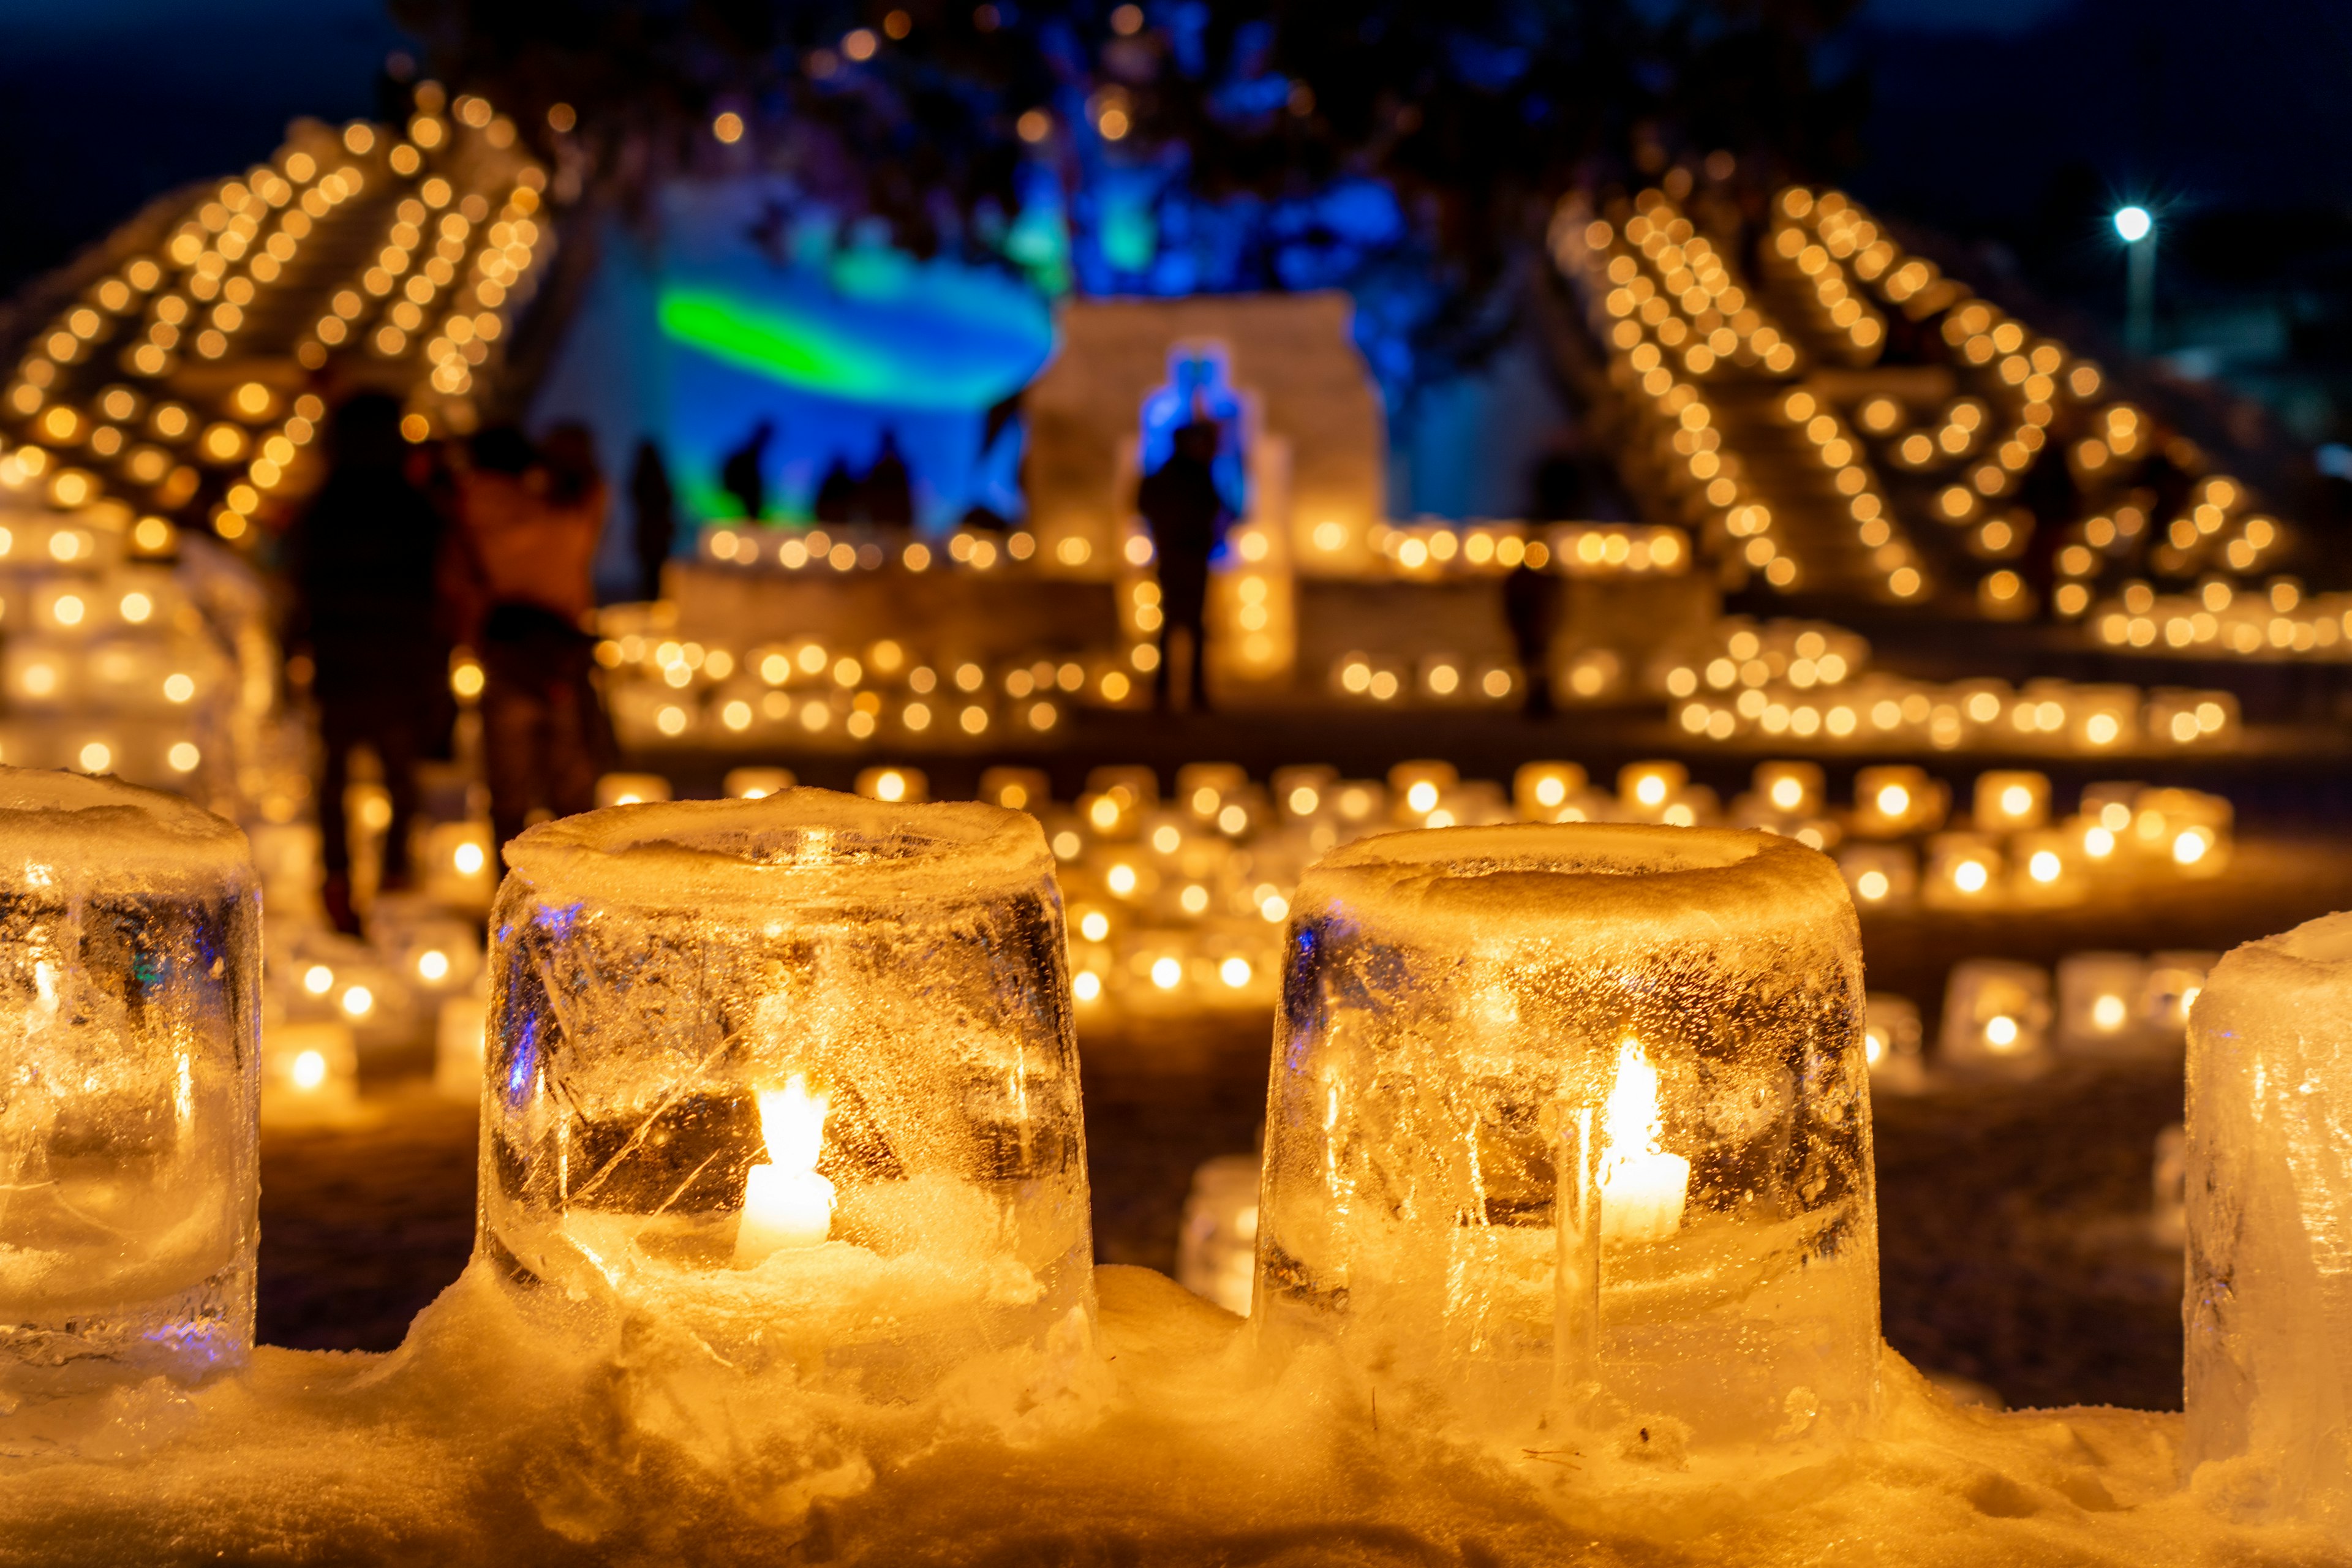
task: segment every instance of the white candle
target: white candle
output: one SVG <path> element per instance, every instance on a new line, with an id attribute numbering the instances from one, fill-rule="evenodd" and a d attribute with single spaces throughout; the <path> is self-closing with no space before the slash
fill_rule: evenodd
<path id="1" fill-rule="evenodd" d="M 794 1074 L 782 1090 L 761 1090 L 758 1097 L 763 1138 L 771 1162 L 749 1169 L 736 1248 L 738 1267 L 755 1267 L 779 1249 L 816 1247 L 827 1239 L 835 1201 L 835 1185 L 814 1169 L 822 1149 L 822 1130 L 829 1101 L 826 1096 L 810 1094 L 803 1076 Z"/>
<path id="2" fill-rule="evenodd" d="M 1663 1130 L 1657 1071 L 1638 1042 L 1630 1039 L 1622 1044 L 1615 1081 L 1603 1109 L 1604 1144 L 1601 1176 L 1601 1233 L 1604 1245 L 1641 1245 L 1663 1240 L 1679 1232 L 1688 1187 L 1689 1160 L 1659 1148 Z"/>

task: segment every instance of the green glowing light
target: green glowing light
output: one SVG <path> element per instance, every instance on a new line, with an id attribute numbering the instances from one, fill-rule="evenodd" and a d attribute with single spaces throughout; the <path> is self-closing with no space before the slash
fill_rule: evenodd
<path id="1" fill-rule="evenodd" d="M 730 365 L 800 389 L 855 402 L 911 408 L 969 409 L 986 407 L 1024 383 L 1050 345 L 1050 327 L 1034 353 L 1016 352 L 1021 363 L 1009 363 L 1002 335 L 974 322 L 956 331 L 957 323 L 887 321 L 788 300 L 755 302 L 708 289 L 672 286 L 659 295 L 658 320 L 666 336 Z"/>

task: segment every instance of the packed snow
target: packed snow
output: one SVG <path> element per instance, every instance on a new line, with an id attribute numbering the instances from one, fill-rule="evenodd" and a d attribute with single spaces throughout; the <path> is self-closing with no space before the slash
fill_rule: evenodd
<path id="1" fill-rule="evenodd" d="M 1769 1482 L 1688 1468 L 1624 1433 L 1533 1452 L 1488 1447 L 1450 1432 L 1426 1405 L 1317 1352 L 1263 1363 L 1241 1321 L 1147 1270 L 1100 1268 L 1099 1342 L 1059 1344 L 1033 1364 L 981 1367 L 919 1403 L 872 1405 L 803 1389 L 791 1371 L 734 1372 L 659 1321 L 505 1289 L 479 1262 L 417 1320 L 404 1346 L 383 1356 L 259 1350 L 248 1372 L 187 1391 L 157 1380 L 71 1409 L 20 1407 L 0 1423 L 0 1563 L 382 1563 L 1614 1564 L 2283 1564 L 2332 1560 L 2324 1541 L 2305 1531 L 2226 1523 L 2205 1502 L 2223 1475 L 2178 1482 L 2179 1417 L 2101 1409 L 1995 1414 L 1956 1407 L 1889 1352 L 1879 1436 Z"/>

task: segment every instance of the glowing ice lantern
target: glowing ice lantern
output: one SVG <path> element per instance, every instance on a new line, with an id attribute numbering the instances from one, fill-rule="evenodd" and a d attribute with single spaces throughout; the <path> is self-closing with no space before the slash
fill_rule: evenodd
<path id="1" fill-rule="evenodd" d="M 2079 750 L 2095 752 L 2116 750 L 2136 740 L 2141 708 L 2140 691 L 2136 687 L 2122 685 L 2096 685 L 2074 687 L 2063 700 L 2071 738 Z"/>
<path id="2" fill-rule="evenodd" d="M 259 1087 L 260 904 L 246 838 L 234 826 L 177 797 L 77 775 L 0 769 L 0 883 L 8 893 L 0 1000 L 9 1017 L 0 1058 L 6 1090 L 5 1194 L 0 1207 L 0 1403 L 159 1374 L 192 1379 L 242 1362 L 252 1345 L 257 1188 L 256 1101 Z"/>
<path id="3" fill-rule="evenodd" d="M 1905 764 L 1867 767 L 1857 771 L 1854 788 L 1854 807 L 1849 826 L 1857 837 L 1884 838 L 1906 837 L 1930 831 L 1942 824 L 1948 797 L 1945 787 L 1917 766 Z"/>
<path id="4" fill-rule="evenodd" d="M 1921 1019 L 1916 1004 L 1904 996 L 1873 991 L 1866 998 L 1865 1054 L 1874 1091 L 1914 1094 L 1927 1088 Z"/>
<path id="5" fill-rule="evenodd" d="M 495 882 L 493 852 L 488 824 L 480 822 L 446 822 L 430 825 L 423 837 L 424 890 L 434 902 L 456 909 L 479 910 L 487 906 Z"/>
<path id="6" fill-rule="evenodd" d="M 1996 841 L 1983 835 L 1954 832 L 1933 835 L 1927 845 L 1923 901 L 1932 908 L 1950 910 L 1990 910 L 2002 903 L 2003 858 Z"/>
<path id="7" fill-rule="evenodd" d="M 301 1125 L 345 1119 L 358 1104 L 357 1051 L 352 1025 L 337 1020 L 317 1019 L 267 1025 L 263 1032 L 260 1117 L 265 1125 Z"/>
<path id="8" fill-rule="evenodd" d="M 2231 847 L 2232 808 L 2223 797 L 2187 789 L 2159 788 L 2140 791 L 2135 799 L 2130 837 L 2142 856 L 2167 865 L 2179 875 L 2200 879 L 2216 878 L 2226 872 Z"/>
<path id="9" fill-rule="evenodd" d="M 1836 858 L 1858 909 L 1906 909 L 1916 900 L 1917 890 L 1917 859 L 1909 845 L 1861 842 L 1847 845 Z"/>
<path id="10" fill-rule="evenodd" d="M 2038 828 L 2047 824 L 2049 814 L 2050 781 L 2045 773 L 2028 770 L 1990 770 L 1979 775 L 1974 785 L 1973 825 L 1979 833 L 2006 833 Z"/>
<path id="11" fill-rule="evenodd" d="M 1825 800 L 1823 772 L 1818 764 L 1801 762 L 1768 762 L 1758 765 L 1752 776 L 1752 789 L 1761 804 L 1783 817 L 1811 817 L 1820 816 Z"/>
<path id="12" fill-rule="evenodd" d="M 1261 1159 L 1255 1155 L 1223 1155 L 1208 1160 L 1196 1170 L 1183 1210 L 1179 1235 L 1177 1280 L 1187 1289 L 1240 1315 L 1249 1313 L 1255 1272 L 1255 1247 L 1258 1226 Z"/>
<path id="13" fill-rule="evenodd" d="M 2058 1045 L 2065 1054 L 2098 1057 L 2129 1056 L 2146 1051 L 2154 1038 L 2145 1026 L 2142 1000 L 2147 979 L 2147 962 L 2136 952 L 2084 952 L 2068 955 L 2057 964 Z"/>
<path id="14" fill-rule="evenodd" d="M 2081 902 L 2090 889 L 2078 854 L 2079 841 L 2063 829 L 2047 827 L 2012 834 L 2008 846 L 2009 883 L 2007 892 L 2010 902 L 2021 907 L 2060 907 Z"/>
<path id="15" fill-rule="evenodd" d="M 1513 776 L 1513 802 L 1521 819 L 1530 822 L 1548 823 L 1563 820 L 1562 813 L 1578 801 L 1588 786 L 1587 770 L 1573 763 L 1535 762 L 1521 765 Z"/>
<path id="16" fill-rule="evenodd" d="M 863 797 L 887 805 L 912 805 L 925 803 L 929 798 L 928 776 L 921 770 L 901 766 L 878 766 L 860 770 L 855 780 L 855 793 Z"/>
<path id="17" fill-rule="evenodd" d="M 760 799 L 792 787 L 797 780 L 791 771 L 781 767 L 751 766 L 730 769 L 722 779 L 721 793 L 725 797 L 738 799 Z"/>
<path id="18" fill-rule="evenodd" d="M 2037 1069 L 2045 1064 L 2045 1045 L 2051 1016 L 2049 973 L 2038 966 L 2001 960 L 1976 959 L 1956 963 L 1949 974 L 1937 1054 L 1945 1065 L 1953 1068 L 2012 1072 Z"/>
<path id="19" fill-rule="evenodd" d="M 1627 816 L 1640 822 L 1665 822 L 1673 806 L 1683 795 L 1689 778 L 1685 766 L 1671 760 L 1631 763 L 1619 771 L 1619 805 Z"/>
<path id="20" fill-rule="evenodd" d="M 740 1373 L 795 1367 L 880 1399 L 919 1396 L 952 1368 L 991 1351 L 1019 1356 L 1088 1342 L 1093 1310 L 1089 1215 L 1073 1014 L 1053 858 L 1036 818 L 982 804 L 899 805 L 798 788 L 761 799 L 647 804 L 549 822 L 515 839 L 495 914 L 478 1247 L 530 1300 L 584 1296 L 694 1335 Z"/>
<path id="21" fill-rule="evenodd" d="M 2150 954 L 2137 1006 L 2138 1020 L 2156 1040 L 2168 1047 L 2178 1046 L 2185 1037 L 2193 1008 L 2221 955 L 2210 952 L 2168 951 Z"/>
<path id="22" fill-rule="evenodd" d="M 594 801 L 599 807 L 665 801 L 671 798 L 671 785 L 667 778 L 658 774 L 630 773 L 615 773 L 600 775 L 595 782 Z"/>
<path id="23" fill-rule="evenodd" d="M 1389 771 L 1388 782 L 1394 819 L 1399 823 L 1419 826 L 1438 808 L 1442 796 L 1460 784 L 1458 770 L 1451 763 L 1438 761 L 1416 761 L 1399 763 Z"/>
<path id="24" fill-rule="evenodd" d="M 2352 1382 L 2352 1275 L 2342 1241 L 2352 1230 L 2352 1167 L 2342 1130 L 2347 1119 L 2347 1041 L 2352 1041 L 2352 915 L 2334 914 L 2233 951 L 2220 961 L 2194 1007 L 2188 1047 L 2188 1232 L 2184 1469 L 2232 1460 L 2199 1492 L 2223 1511 L 2260 1521 L 2305 1521 L 2338 1550 L 2352 1546 L 2352 1450 L 2344 1444 L 2345 1390 Z"/>
<path id="25" fill-rule="evenodd" d="M 1270 1098 L 1255 1320 L 1270 1349 L 1323 1339 L 1448 1405 L 1470 1426 L 1528 1434 L 1543 1421 L 1686 1433 L 1696 1446 L 1812 1444 L 1861 1431 L 1875 1399 L 1876 1258 L 1858 933 L 1843 885 L 1825 857 L 1766 834 L 1638 826 L 1523 825 L 1388 835 L 1359 841 L 1311 866 L 1295 895 Z"/>
<path id="26" fill-rule="evenodd" d="M 2237 696 L 2229 691 L 2169 689 L 2158 689 L 2151 692 L 2144 712 L 2146 731 L 2157 742 L 2179 747 L 2194 746 L 2220 749 L 2234 746 L 2243 734 Z"/>

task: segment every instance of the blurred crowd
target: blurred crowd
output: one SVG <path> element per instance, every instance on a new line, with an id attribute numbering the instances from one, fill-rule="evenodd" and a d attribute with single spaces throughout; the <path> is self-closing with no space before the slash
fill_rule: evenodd
<path id="1" fill-rule="evenodd" d="M 288 648 L 307 662 L 324 754 L 320 798 L 327 911 L 340 930 L 356 932 L 345 796 L 355 751 L 372 750 L 392 804 L 379 888 L 394 891 L 408 885 L 407 833 L 417 805 L 416 763 L 445 752 L 451 731 L 449 670 L 454 649 L 471 649 L 479 660 L 482 762 L 496 842 L 504 843 L 539 815 L 563 816 L 593 806 L 595 778 L 611 762 L 613 740 L 591 680 L 593 566 L 609 500 L 592 433 L 582 424 L 558 424 L 535 443 L 513 426 L 488 426 L 463 441 L 413 444 L 403 436 L 401 405 L 384 394 L 362 393 L 341 404 L 331 418 L 330 473 L 287 540 L 294 601 Z M 650 444 L 639 452 L 632 486 L 644 533 L 658 533 L 668 487 Z"/>

